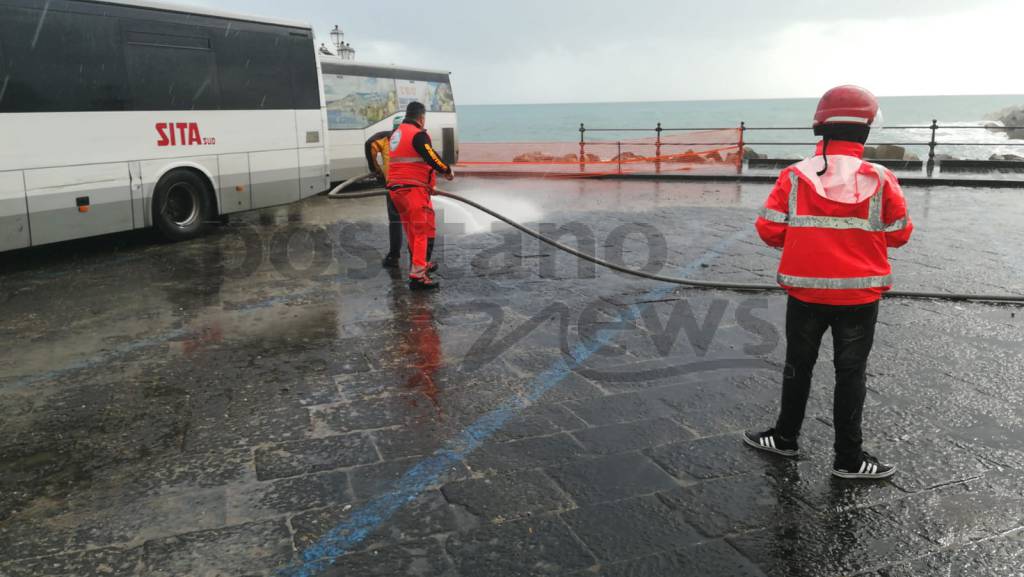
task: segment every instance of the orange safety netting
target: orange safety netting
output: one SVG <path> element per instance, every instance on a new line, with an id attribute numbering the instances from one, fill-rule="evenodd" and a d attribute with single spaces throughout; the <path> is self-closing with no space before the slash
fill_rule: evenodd
<path id="1" fill-rule="evenodd" d="M 736 129 L 683 132 L 654 138 L 623 140 L 592 140 L 584 142 L 533 142 L 489 143 L 473 142 L 460 144 L 458 167 L 464 172 L 480 174 L 530 174 L 542 176 L 602 176 L 618 174 L 653 174 L 673 172 L 719 172 L 738 169 L 741 161 L 740 131 Z"/>

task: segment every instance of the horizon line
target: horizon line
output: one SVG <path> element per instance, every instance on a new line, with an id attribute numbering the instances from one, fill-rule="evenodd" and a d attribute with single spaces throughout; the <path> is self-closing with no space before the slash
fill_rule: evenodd
<path id="1" fill-rule="evenodd" d="M 804 100 L 815 100 L 821 96 L 797 96 L 791 97 L 732 98 L 707 98 L 668 100 L 661 99 L 651 100 L 579 101 L 523 102 L 481 103 L 467 102 L 459 103 L 460 106 L 537 106 L 560 105 L 601 104 L 654 104 L 688 102 L 740 102 L 763 101 Z M 880 95 L 877 97 L 883 99 L 892 98 L 929 98 L 952 97 L 1019 97 L 1024 98 L 1024 93 L 1001 93 L 999 94 L 926 94 Z"/>

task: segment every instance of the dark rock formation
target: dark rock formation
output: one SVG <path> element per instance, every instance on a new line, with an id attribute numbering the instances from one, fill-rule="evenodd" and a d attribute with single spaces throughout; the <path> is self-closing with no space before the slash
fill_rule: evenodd
<path id="1" fill-rule="evenodd" d="M 1024 106 L 1017 106 L 1004 109 L 994 114 L 989 116 L 989 119 L 998 121 L 999 124 L 991 123 L 985 124 L 989 130 L 1007 133 L 1009 138 L 1018 139 L 1024 139 L 1024 129 L 1019 127 L 1024 127 Z M 1005 127 L 1017 127 L 1019 128 L 1003 128 Z"/>

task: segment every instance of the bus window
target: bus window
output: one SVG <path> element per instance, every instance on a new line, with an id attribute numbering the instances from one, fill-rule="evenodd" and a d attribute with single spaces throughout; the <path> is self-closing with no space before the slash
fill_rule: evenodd
<path id="1" fill-rule="evenodd" d="M 18 8 L 0 4 L 0 50 L 4 55 L 0 68 L 0 85 L 7 85 L 0 103 L 0 112 L 43 112 L 118 111 L 127 109 L 127 90 L 118 19 L 107 16 L 65 12 L 52 6 L 47 10 L 32 8 Z"/>
<path id="2" fill-rule="evenodd" d="M 290 33 L 290 67 L 292 83 L 293 108 L 298 109 L 320 109 L 320 95 L 315 50 L 312 38 L 308 33 Z"/>
<path id="3" fill-rule="evenodd" d="M 332 74 L 324 74 L 323 77 L 329 129 L 333 130 L 346 129 L 363 129 L 396 113 L 399 109 L 395 79 Z"/>
<path id="4" fill-rule="evenodd" d="M 211 110 L 220 108 L 220 98 L 215 59 L 208 38 L 194 35 L 159 34 L 150 32 L 127 31 L 126 36 L 125 54 L 128 68 L 129 83 L 132 95 L 132 109 L 137 110 Z"/>
<path id="5" fill-rule="evenodd" d="M 222 38 L 215 38 L 215 45 L 224 109 L 237 110 L 279 110 L 292 108 L 292 96 L 290 83 L 281 81 L 290 77 L 288 48 L 289 38 L 286 34 L 265 32 L 234 27 Z"/>

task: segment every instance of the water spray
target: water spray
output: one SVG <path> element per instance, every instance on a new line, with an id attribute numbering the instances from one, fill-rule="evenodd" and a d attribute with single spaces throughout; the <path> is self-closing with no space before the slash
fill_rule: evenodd
<path id="1" fill-rule="evenodd" d="M 538 240 L 578 258 L 612 270 L 636 277 L 700 289 L 784 293 L 786 289 L 774 284 L 709 281 L 668 276 L 640 271 L 595 257 L 543 235 L 499 213 L 471 200 L 447 191 L 435 188 L 434 194 L 454 200 L 481 211 Z M 1024 305 L 1024 295 L 994 294 L 945 293 L 918 291 L 894 290 L 885 293 L 885 297 L 972 302 L 1006 303 L 1017 305 Z M 328 193 L 328 197 L 334 199 L 359 199 L 383 196 L 388 194 L 387 189 L 378 189 L 349 193 L 341 192 L 347 187 L 370 176 L 369 174 L 350 179 L 340 184 Z"/>

